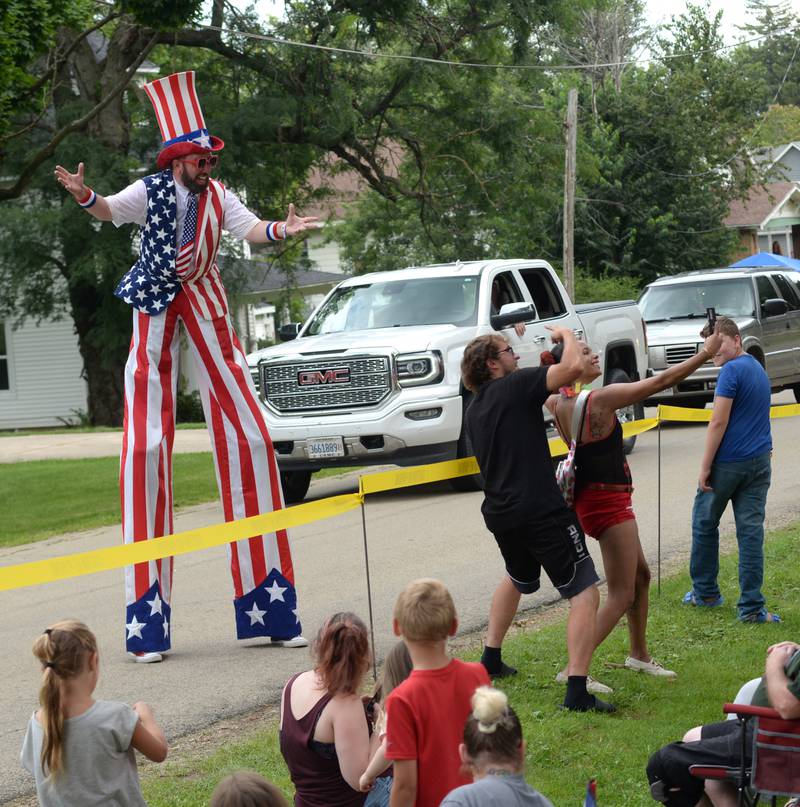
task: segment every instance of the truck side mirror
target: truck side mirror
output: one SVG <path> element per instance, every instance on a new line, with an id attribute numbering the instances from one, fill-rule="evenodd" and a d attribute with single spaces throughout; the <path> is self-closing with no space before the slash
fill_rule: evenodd
<path id="1" fill-rule="evenodd" d="M 527 321 L 536 318 L 536 312 L 534 306 L 526 303 L 512 303 L 501 306 L 500 313 L 490 316 L 490 323 L 493 329 L 497 331 L 517 323 Z"/>
<path id="2" fill-rule="evenodd" d="M 293 322 L 292 323 L 288 323 L 281 326 L 278 331 L 278 337 L 282 343 L 294 340 L 297 336 L 303 323 Z"/>
<path id="3" fill-rule="evenodd" d="M 779 316 L 787 313 L 789 308 L 788 304 L 784 299 L 778 298 L 764 300 L 761 307 L 763 317 L 768 317 Z"/>

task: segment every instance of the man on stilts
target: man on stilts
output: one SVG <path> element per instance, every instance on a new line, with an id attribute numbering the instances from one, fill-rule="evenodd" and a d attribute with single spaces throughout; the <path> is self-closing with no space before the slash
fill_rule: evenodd
<path id="1" fill-rule="evenodd" d="M 173 533 L 172 467 L 179 352 L 179 323 L 183 324 L 190 350 L 197 365 L 201 399 L 212 443 L 218 484 L 226 522 L 284 508 L 278 467 L 242 348 L 231 322 L 226 296 L 216 261 L 222 229 L 253 244 L 279 240 L 315 228 L 317 219 L 297 217 L 291 204 L 286 221 L 262 221 L 220 183 L 209 178 L 224 142 L 208 133 L 196 94 L 193 71 L 174 74 L 144 85 L 155 110 L 164 143 L 156 161 L 159 172 L 137 181 L 115 195 L 103 198 L 85 185 L 83 162 L 74 175 L 57 165 L 55 177 L 93 217 L 119 225 L 137 223 L 142 227 L 139 259 L 118 284 L 115 294 L 134 308 L 132 342 L 125 370 L 124 427 L 120 474 L 123 537 L 126 544 Z M 264 637 L 288 647 L 306 647 L 298 615 L 293 567 L 286 530 L 237 541 L 229 545 L 237 639 Z M 137 662 L 157 662 L 171 646 L 172 557 L 126 567 L 126 648 Z"/>

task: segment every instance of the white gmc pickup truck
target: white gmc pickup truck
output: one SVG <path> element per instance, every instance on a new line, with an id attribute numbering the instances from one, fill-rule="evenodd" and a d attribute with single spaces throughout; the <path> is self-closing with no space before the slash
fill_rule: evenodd
<path id="1" fill-rule="evenodd" d="M 573 306 L 552 267 L 544 260 L 491 260 L 410 268 L 349 278 L 333 289 L 302 326 L 296 322 L 281 329 L 281 337 L 291 341 L 251 353 L 248 360 L 277 456 L 287 503 L 304 499 L 312 472 L 324 467 L 381 464 L 411 465 L 472 455 L 462 424 L 470 394 L 461 385 L 460 364 L 465 346 L 473 337 L 494 331 L 502 333 L 520 356 L 520 366 L 538 366 L 540 352 L 551 345 L 546 324 L 571 328 L 600 354 L 603 375 L 595 384 L 634 380 L 645 376 L 647 365 L 646 338 L 641 314 L 633 300 Z M 457 489 L 477 490 L 479 479 L 465 477 L 451 481 Z M 527 326 L 524 335 L 518 337 L 513 326 L 521 322 Z M 641 417 L 641 409 L 621 413 L 623 418 Z"/>

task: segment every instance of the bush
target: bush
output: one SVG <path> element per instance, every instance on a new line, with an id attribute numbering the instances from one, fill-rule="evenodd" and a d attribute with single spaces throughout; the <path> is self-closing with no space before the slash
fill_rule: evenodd
<path id="1" fill-rule="evenodd" d="M 576 303 L 600 302 L 627 299 L 637 299 L 641 288 L 641 279 L 620 274 L 607 274 L 597 277 L 581 271 L 576 273 L 575 284 Z"/>
<path id="2" fill-rule="evenodd" d="M 176 399 L 176 423 L 203 423 L 205 419 L 199 394 L 196 390 L 190 393 L 179 390 Z"/>
<path id="3" fill-rule="evenodd" d="M 642 283 L 641 279 L 620 273 L 595 276 L 581 269 L 576 269 L 575 278 L 575 303 L 581 303 L 602 302 L 629 299 L 636 300 L 639 295 Z M 563 283 L 563 273 L 559 272 L 559 276 Z"/>

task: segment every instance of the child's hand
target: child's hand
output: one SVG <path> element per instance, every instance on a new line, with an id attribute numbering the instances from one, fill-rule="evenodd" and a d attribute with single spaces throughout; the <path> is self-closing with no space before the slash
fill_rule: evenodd
<path id="1" fill-rule="evenodd" d="M 367 792 L 372 789 L 374 782 L 374 778 L 368 777 L 366 773 L 361 775 L 359 782 L 359 788 L 361 792 Z"/>
<path id="2" fill-rule="evenodd" d="M 152 710 L 150 708 L 148 704 L 142 701 L 137 701 L 139 702 L 134 703 L 132 709 L 138 714 L 141 719 L 153 718 Z"/>

